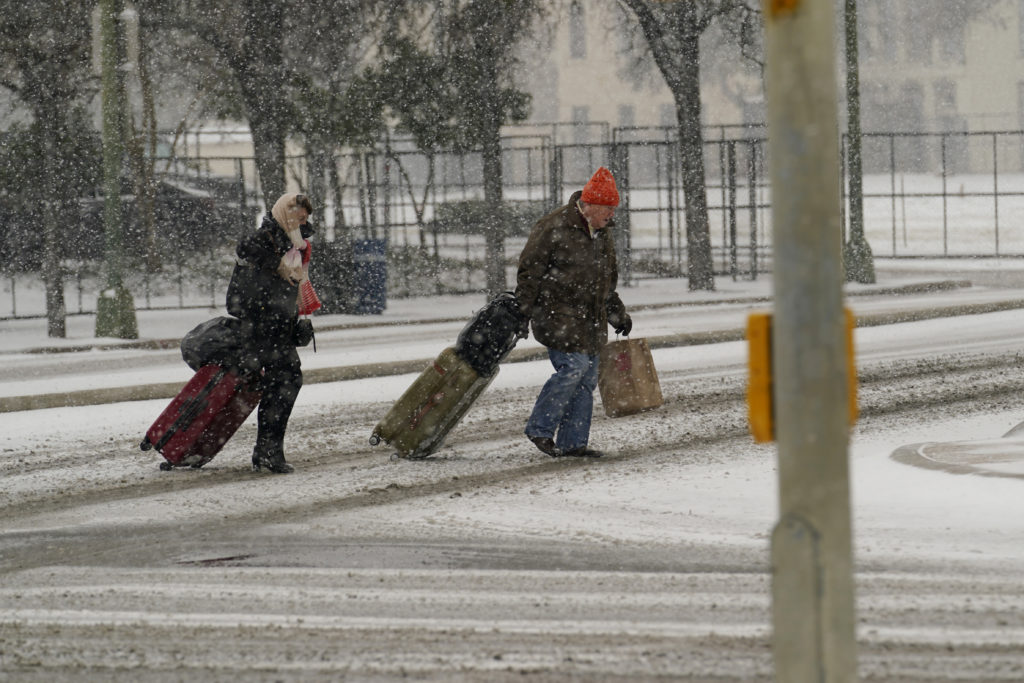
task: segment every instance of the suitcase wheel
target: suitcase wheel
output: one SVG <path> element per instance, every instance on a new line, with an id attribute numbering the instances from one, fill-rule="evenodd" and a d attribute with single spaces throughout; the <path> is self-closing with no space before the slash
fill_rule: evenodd
<path id="1" fill-rule="evenodd" d="M 415 461 L 423 460 L 429 457 L 433 454 L 432 450 L 421 451 L 417 449 L 407 453 L 397 452 L 393 455 L 399 459 Z"/>
<path id="2" fill-rule="evenodd" d="M 372 446 L 377 446 L 381 442 L 381 438 L 379 434 L 373 433 L 369 439 L 369 444 Z"/>
<path id="3" fill-rule="evenodd" d="M 151 450 L 153 446 L 147 435 L 140 444 L 140 449 L 143 451 L 147 451 Z"/>
<path id="4" fill-rule="evenodd" d="M 169 471 L 173 469 L 173 465 L 169 462 L 165 461 L 159 464 L 159 469 L 162 471 Z"/>

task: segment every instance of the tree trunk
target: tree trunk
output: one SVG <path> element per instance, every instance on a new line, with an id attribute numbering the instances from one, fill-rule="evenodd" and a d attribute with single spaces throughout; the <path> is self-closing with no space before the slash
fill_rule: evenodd
<path id="1" fill-rule="evenodd" d="M 287 79 L 282 48 L 281 31 L 285 10 L 282 0 L 247 0 L 243 33 L 246 37 L 236 52 L 227 56 L 239 83 L 249 122 L 264 201 L 268 210 L 286 190 L 285 155 L 285 144 L 290 122 L 290 106 L 285 89 Z"/>
<path id="2" fill-rule="evenodd" d="M 309 180 L 308 192 L 313 202 L 314 212 L 311 218 L 318 231 L 323 232 L 325 225 L 324 221 L 327 192 L 327 172 L 328 166 L 331 162 L 331 156 L 330 147 L 322 140 L 309 141 L 310 146 L 307 151 Z"/>
<path id="3" fill-rule="evenodd" d="M 43 208 L 44 256 L 42 272 L 45 285 L 45 294 L 47 321 L 47 336 L 55 338 L 66 338 L 66 306 L 64 296 L 64 281 L 61 263 L 63 237 L 61 229 L 65 191 L 57 185 L 59 158 L 62 137 L 57 120 L 60 111 L 68 111 L 67 107 L 50 100 L 48 109 L 39 108 L 36 112 L 36 120 L 39 127 L 43 157 L 42 162 L 45 169 L 43 194 L 45 198 Z"/>
<path id="4" fill-rule="evenodd" d="M 124 62 L 126 50 L 119 26 L 119 18 L 123 9 L 123 0 L 105 0 L 101 10 L 103 57 L 101 92 L 102 102 L 103 171 L 105 244 L 105 276 L 103 286 L 105 290 L 123 286 L 123 269 L 124 220 L 121 199 L 122 168 L 125 137 L 125 118 L 126 114 L 123 73 L 120 67 Z"/>
<path id="5" fill-rule="evenodd" d="M 152 81 L 149 73 L 146 41 L 140 36 L 137 69 L 142 100 L 141 131 L 137 132 L 136 146 L 139 156 L 137 163 L 138 173 L 136 180 L 139 216 L 140 223 L 146 237 L 146 269 L 150 272 L 157 272 L 162 267 L 162 260 L 158 246 L 155 215 L 157 125 Z"/>
<path id="6" fill-rule="evenodd" d="M 646 0 L 623 0 L 634 12 L 650 48 L 675 102 L 677 119 L 682 183 L 684 192 L 689 290 L 714 290 L 714 281 L 707 208 L 700 93 L 700 39 L 703 28 L 697 1 L 664 3 L 674 16 L 671 21 L 660 20 Z"/>
<path id="7" fill-rule="evenodd" d="M 343 199 L 343 189 L 340 176 L 337 168 L 338 160 L 332 157 L 327 169 L 328 175 L 328 182 L 331 189 L 334 207 L 334 241 L 347 243 L 350 251 L 350 245 L 351 237 L 348 230 L 344 214 Z"/>
<path id="8" fill-rule="evenodd" d="M 485 109 L 485 134 L 482 147 L 484 198 L 488 211 L 487 223 L 484 227 L 486 248 L 485 255 L 486 285 L 488 300 L 507 289 L 505 270 L 503 208 L 503 179 L 501 133 L 504 113 L 495 101 L 490 90 L 480 94 L 479 100 Z M 501 51 L 495 43 L 501 39 L 496 35 L 489 35 L 480 56 L 485 72 L 481 82 L 489 89 L 499 83 L 499 68 L 498 61 Z"/>
<path id="9" fill-rule="evenodd" d="M 507 289 L 504 260 L 504 229 L 501 210 L 503 201 L 502 184 L 502 167 L 500 133 L 496 131 L 485 143 L 483 149 L 484 199 L 489 210 L 487 223 L 485 227 L 486 249 L 485 263 L 487 279 L 486 284 L 488 300 Z"/>
<path id="10" fill-rule="evenodd" d="M 699 34 L 685 37 L 681 42 L 684 53 L 680 58 L 681 74 L 673 89 L 679 128 L 679 142 L 682 182 L 684 193 L 687 245 L 689 290 L 714 290 L 714 279 L 707 205 L 701 117 L 699 48 Z"/>
<path id="11" fill-rule="evenodd" d="M 265 205 L 268 211 L 284 192 L 286 186 L 285 175 L 285 130 L 273 117 L 250 112 L 250 126 L 253 140 L 255 160 Z"/>

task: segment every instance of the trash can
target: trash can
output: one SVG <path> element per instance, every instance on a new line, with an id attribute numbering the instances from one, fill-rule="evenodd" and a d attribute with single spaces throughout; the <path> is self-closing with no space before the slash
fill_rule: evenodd
<path id="1" fill-rule="evenodd" d="M 354 302 L 352 291 L 352 270 L 351 249 L 339 242 L 317 242 L 314 246 L 309 275 L 322 304 L 319 314 L 345 314 L 353 312 Z"/>
<path id="2" fill-rule="evenodd" d="M 386 258 L 386 239 L 361 239 L 352 241 L 353 289 L 355 304 L 353 314 L 380 314 L 386 309 L 387 265 Z"/>

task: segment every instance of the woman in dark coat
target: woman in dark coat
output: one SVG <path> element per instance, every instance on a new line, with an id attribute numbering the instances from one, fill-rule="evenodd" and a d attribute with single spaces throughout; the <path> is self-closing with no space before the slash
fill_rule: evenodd
<path id="1" fill-rule="evenodd" d="M 304 274 L 300 264 L 297 268 L 293 260 L 283 258 L 292 247 L 302 251 L 309 247 L 306 239 L 314 233 L 307 220 L 313 208 L 307 196 L 299 194 L 285 194 L 276 201 L 269 215 L 265 216 L 259 230 L 242 238 L 236 249 L 238 260 L 228 291 L 227 308 L 229 313 L 251 324 L 253 332 L 251 344 L 263 373 L 261 382 L 262 396 L 258 410 L 258 435 L 252 458 L 253 469 L 257 471 L 264 467 L 275 473 L 290 473 L 294 468 L 285 461 L 283 444 L 289 418 L 302 383 L 301 363 L 296 349 L 299 285 Z"/>

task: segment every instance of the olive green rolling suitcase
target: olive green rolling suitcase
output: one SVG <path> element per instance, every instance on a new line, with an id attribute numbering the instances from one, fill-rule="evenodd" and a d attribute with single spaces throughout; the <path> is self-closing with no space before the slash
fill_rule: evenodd
<path id="1" fill-rule="evenodd" d="M 376 426 L 370 438 L 371 445 L 376 445 L 383 441 L 392 446 L 400 457 L 411 459 L 425 458 L 439 449 L 448 434 L 497 375 L 497 367 L 490 376 L 482 377 L 467 363 L 458 357 L 453 348 L 446 348 L 431 365 L 427 367 Z"/>

